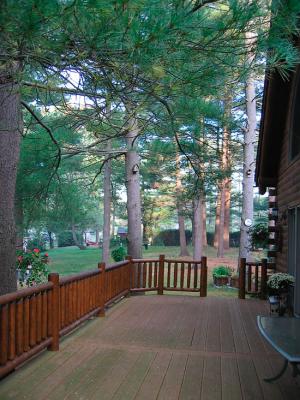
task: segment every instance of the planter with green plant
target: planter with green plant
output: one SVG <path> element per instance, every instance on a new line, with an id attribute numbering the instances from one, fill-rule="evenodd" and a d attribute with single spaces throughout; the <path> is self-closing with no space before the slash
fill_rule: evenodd
<path id="1" fill-rule="evenodd" d="M 270 276 L 267 282 L 267 290 L 268 290 L 271 313 L 275 315 L 277 314 L 280 316 L 284 315 L 286 311 L 289 307 L 289 296 L 290 290 L 293 285 L 295 281 L 294 277 L 292 275 L 285 273 L 275 273 Z"/>
<path id="2" fill-rule="evenodd" d="M 231 276 L 232 272 L 231 268 L 229 266 L 221 265 L 216 267 L 215 267 L 212 272 L 213 280 L 215 286 L 219 287 L 223 286 L 228 285 L 230 276 Z"/>

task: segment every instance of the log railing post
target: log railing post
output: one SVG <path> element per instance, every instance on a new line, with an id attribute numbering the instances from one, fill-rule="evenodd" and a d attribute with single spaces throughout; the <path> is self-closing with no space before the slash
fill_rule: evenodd
<path id="1" fill-rule="evenodd" d="M 59 319 L 60 315 L 59 310 L 59 289 L 60 291 L 59 282 L 59 274 L 55 273 L 51 273 L 48 277 L 48 281 L 53 283 L 50 311 L 51 312 L 52 328 L 51 332 L 52 334 L 52 341 L 49 347 L 48 346 L 48 350 L 53 351 L 58 351 L 59 349 Z"/>
<path id="2" fill-rule="evenodd" d="M 104 262 L 100 262 L 102 263 L 98 263 L 98 269 L 100 270 L 99 279 L 100 283 L 99 288 L 98 298 L 98 302 L 100 309 L 99 313 L 96 315 L 100 317 L 104 317 L 105 315 L 105 268 L 106 266 Z"/>
<path id="3" fill-rule="evenodd" d="M 202 256 L 201 261 L 200 280 L 200 297 L 206 297 L 207 295 L 207 257 Z"/>
<path id="4" fill-rule="evenodd" d="M 239 263 L 239 299 L 245 299 L 245 294 L 246 276 L 246 258 L 240 258 Z"/>
<path id="5" fill-rule="evenodd" d="M 263 299 L 265 299 L 267 294 L 267 259 L 262 259 L 261 274 L 261 290 L 260 297 Z"/>
<path id="6" fill-rule="evenodd" d="M 126 256 L 126 261 L 127 259 L 129 263 L 128 264 L 128 287 L 129 293 L 130 295 L 130 291 L 133 287 L 133 282 L 131 282 L 132 278 L 133 262 L 133 258 L 130 256 Z"/>
<path id="7" fill-rule="evenodd" d="M 160 255 L 159 258 L 159 265 L 158 282 L 158 295 L 163 295 L 164 281 L 164 263 L 165 257 L 164 255 Z"/>

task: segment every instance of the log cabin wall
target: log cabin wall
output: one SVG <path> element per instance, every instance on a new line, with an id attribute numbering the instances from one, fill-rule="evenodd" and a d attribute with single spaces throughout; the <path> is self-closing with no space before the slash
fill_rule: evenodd
<path id="1" fill-rule="evenodd" d="M 294 75 L 292 83 L 292 87 L 290 92 L 289 101 L 288 114 L 283 137 L 281 149 L 280 161 L 278 174 L 277 193 L 278 212 L 279 248 L 276 257 L 276 269 L 279 271 L 286 272 L 288 263 L 288 209 L 295 207 L 300 205 L 300 159 L 299 155 L 292 160 L 290 158 L 290 145 L 291 123 L 291 119 L 293 115 L 293 100 L 296 83 L 296 79 L 300 72 L 300 67 Z M 294 112 L 300 113 L 300 111 L 297 107 Z"/>

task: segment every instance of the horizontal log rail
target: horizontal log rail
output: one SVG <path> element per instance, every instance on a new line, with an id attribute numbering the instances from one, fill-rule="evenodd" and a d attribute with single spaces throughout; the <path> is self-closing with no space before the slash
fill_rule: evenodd
<path id="1" fill-rule="evenodd" d="M 0 296 L 0 378 L 4 376 L 31 357 L 47 348 L 51 351 L 59 350 L 59 339 L 93 316 L 105 316 L 105 306 L 130 292 L 130 264 L 128 260 L 111 265 L 106 268 L 104 263 L 99 263 L 98 269 L 87 271 L 69 276 L 61 277 L 54 273 L 49 275 L 48 282 L 12 293 Z"/>
<path id="2" fill-rule="evenodd" d="M 252 295 L 256 295 L 262 298 L 266 298 L 267 293 L 267 289 L 268 269 L 273 269 L 273 265 L 269 265 L 267 262 L 267 259 L 263 259 L 259 262 L 249 262 L 244 258 L 239 259 L 239 298 L 244 300 L 247 294 Z"/>
<path id="3" fill-rule="evenodd" d="M 205 297 L 207 294 L 207 260 L 205 256 L 199 261 L 175 259 L 166 259 L 164 255 L 160 255 L 159 259 L 135 259 L 129 258 L 131 266 L 130 287 L 130 292 L 138 292 L 157 291 L 158 294 L 162 295 L 164 291 L 199 292 L 201 297 Z"/>
<path id="4" fill-rule="evenodd" d="M 55 273 L 49 275 L 48 282 L 1 296 L 0 297 L 0 377 L 4 376 L 19 365 L 31 357 L 47 348 L 51 351 L 59 351 L 59 342 L 62 337 L 93 316 L 104 316 L 106 306 L 134 291 L 156 291 L 159 295 L 166 291 L 199 292 L 203 298 L 207 293 L 207 271 L 206 258 L 202 257 L 201 261 L 179 260 L 167 259 L 162 255 L 157 259 L 133 259 L 129 257 L 127 260 L 107 266 L 103 263 L 99 263 L 97 269 L 63 277 Z"/>

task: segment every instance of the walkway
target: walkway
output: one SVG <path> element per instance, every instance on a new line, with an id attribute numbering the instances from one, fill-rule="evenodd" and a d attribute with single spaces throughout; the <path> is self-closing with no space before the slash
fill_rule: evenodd
<path id="1" fill-rule="evenodd" d="M 263 378 L 273 375 L 280 368 L 282 361 L 278 355 L 272 351 L 258 332 L 256 326 L 256 315 L 269 313 L 266 304 L 259 300 L 239 300 L 231 298 L 153 295 L 132 297 L 124 300 L 109 310 L 105 318 L 97 318 L 89 322 L 63 341 L 59 352 L 45 352 L 0 382 L 0 399 L 60 400 L 64 399 L 115 400 L 137 399 L 141 400 L 164 399 L 174 400 L 179 399 L 190 400 L 194 399 L 211 400 L 269 399 L 273 400 L 286 399 L 291 400 L 300 398 L 300 380 L 296 380 L 291 377 L 290 371 L 276 384 L 264 383 Z"/>

